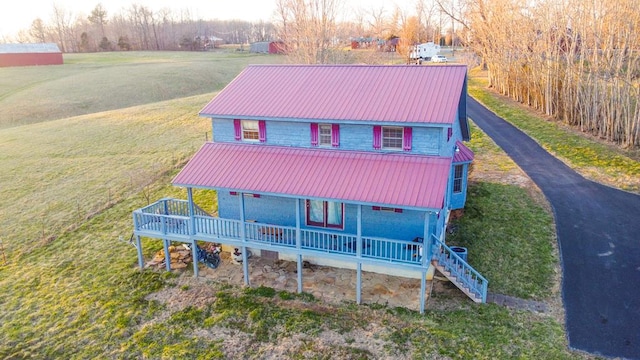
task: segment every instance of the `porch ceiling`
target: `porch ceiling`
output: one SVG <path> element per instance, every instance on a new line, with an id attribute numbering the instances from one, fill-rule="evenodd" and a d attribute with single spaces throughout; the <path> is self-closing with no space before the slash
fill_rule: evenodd
<path id="1" fill-rule="evenodd" d="M 306 149 L 272 146 L 222 143 L 206 143 L 173 180 L 174 186 L 225 189 L 238 191 L 316 199 L 323 199 L 397 207 L 427 209 L 442 209 L 443 202 L 451 166 L 451 158 L 414 155 L 314 149 Z"/>

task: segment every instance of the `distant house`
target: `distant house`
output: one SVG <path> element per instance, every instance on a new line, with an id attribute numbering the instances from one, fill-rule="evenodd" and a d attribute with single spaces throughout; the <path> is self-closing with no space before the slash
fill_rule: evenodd
<path id="1" fill-rule="evenodd" d="M 267 42 L 256 42 L 250 44 L 250 52 L 254 53 L 277 54 L 284 54 L 286 51 L 286 47 L 284 41 L 271 41 Z"/>
<path id="2" fill-rule="evenodd" d="M 446 229 L 451 211 L 463 208 L 466 202 L 467 174 L 475 154 L 462 143 L 471 138 L 466 114 L 467 70 L 463 65 L 422 66 L 306 65 L 256 65 L 248 67 L 202 109 L 200 115 L 212 121 L 213 139 L 202 147 L 174 179 L 173 184 L 187 189 L 187 200 L 163 199 L 133 212 L 140 267 L 144 265 L 140 240 L 141 236 L 163 239 L 166 250 L 170 241 L 190 243 L 195 249 L 196 241 L 215 242 L 256 255 L 296 261 L 300 270 L 304 261 L 329 266 L 356 269 L 360 280 L 362 270 L 421 279 L 421 312 L 424 308 L 426 284 L 437 268 L 475 302 L 486 301 L 487 281 L 471 267 L 456 249 L 446 245 Z M 206 214 L 194 201 L 193 188 L 216 190 L 217 216 Z M 249 282 L 247 256 L 243 261 L 245 283 Z M 360 302 L 361 280 L 356 285 L 356 302 Z M 302 291 L 302 270 L 298 274 L 298 291 Z M 198 266 L 196 261 L 193 272 L 198 275 Z"/>
<path id="3" fill-rule="evenodd" d="M 56 43 L 32 43 L 30 44 L 0 44 L 0 67 L 24 66 L 43 65 L 59 65 L 63 64 L 63 58 L 62 53 Z"/>

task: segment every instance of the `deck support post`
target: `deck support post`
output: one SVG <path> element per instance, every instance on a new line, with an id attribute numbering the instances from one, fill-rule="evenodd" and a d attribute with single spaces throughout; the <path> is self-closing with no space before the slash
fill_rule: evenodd
<path id="1" fill-rule="evenodd" d="M 240 236 L 243 243 L 247 242 L 245 230 L 246 229 L 245 216 L 245 208 L 244 193 L 240 192 L 237 194 L 239 195 L 240 217 Z M 248 262 L 247 248 L 244 244 L 242 247 L 242 256 L 243 260 L 242 261 L 244 277 L 244 281 L 245 285 L 250 286 Z"/>
<path id="2" fill-rule="evenodd" d="M 420 314 L 424 314 L 425 309 L 426 297 L 425 295 L 426 291 L 426 269 L 423 269 L 421 273 L 421 284 L 420 305 Z"/>
<path id="3" fill-rule="evenodd" d="M 299 198 L 296 198 L 295 204 L 296 208 L 295 210 L 296 218 L 296 249 L 298 250 L 297 261 L 297 292 L 301 294 L 303 290 L 302 275 L 302 255 L 298 252 L 300 252 L 302 243 L 301 234 L 301 217 L 300 208 L 301 204 Z"/>
<path id="4" fill-rule="evenodd" d="M 136 244 L 138 259 L 139 266 L 142 270 L 144 267 L 144 259 L 142 249 L 141 241 L 141 237 L 140 236 L 136 236 Z"/>
<path id="5" fill-rule="evenodd" d="M 169 249 L 169 240 L 165 239 L 163 239 L 164 250 L 165 254 L 166 270 L 169 271 L 171 271 L 171 259 Z"/>
<path id="6" fill-rule="evenodd" d="M 198 277 L 199 276 L 199 272 L 198 261 L 199 263 L 198 253 L 197 249 L 198 249 L 197 241 L 193 238 L 192 239 L 191 245 L 192 253 L 192 257 L 194 272 L 194 277 Z"/>
<path id="7" fill-rule="evenodd" d="M 363 248 L 362 239 L 362 205 L 358 204 L 357 207 L 357 219 L 356 250 L 356 255 L 358 259 L 357 266 L 356 296 L 356 300 L 357 304 L 361 304 L 362 274 L 362 262 L 359 260 L 362 256 L 362 246 Z"/>
<path id="8" fill-rule="evenodd" d="M 360 305 L 362 301 L 361 297 L 362 279 L 362 264 L 359 260 L 357 264 L 357 269 L 356 294 L 356 301 L 358 305 Z"/>

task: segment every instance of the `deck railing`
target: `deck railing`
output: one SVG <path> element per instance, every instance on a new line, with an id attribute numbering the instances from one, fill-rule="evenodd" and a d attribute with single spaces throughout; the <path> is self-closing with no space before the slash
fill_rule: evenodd
<path id="1" fill-rule="evenodd" d="M 421 261 L 421 255 L 419 250 L 422 245 L 421 243 L 410 242 L 398 240 L 370 237 L 363 237 L 363 249 L 362 251 L 363 257 L 367 257 L 381 259 L 385 259 L 396 262 L 414 263 L 419 264 Z"/>
<path id="2" fill-rule="evenodd" d="M 459 284 L 466 288 L 484 303 L 486 300 L 488 285 L 488 280 L 479 273 L 464 260 L 454 251 L 444 243 L 435 237 L 432 237 L 434 246 L 433 255 L 434 260 L 454 277 Z"/>
<path id="3" fill-rule="evenodd" d="M 194 206 L 195 213 L 193 227 L 189 213 L 189 205 L 187 200 L 165 199 L 133 212 L 133 218 L 135 231 L 146 236 L 157 236 L 170 235 L 180 237 L 194 236 L 209 241 L 242 240 L 242 230 L 244 230 L 244 239 L 250 243 L 270 244 L 275 247 L 297 247 L 296 228 L 250 221 L 242 222 L 238 220 L 211 217 L 199 208 Z M 422 262 L 418 251 L 420 244 L 407 241 L 366 236 L 362 236 L 362 248 L 361 257 L 366 258 L 406 264 L 418 265 Z M 357 235 L 322 230 L 300 229 L 300 248 L 303 249 L 340 255 L 357 256 Z"/>

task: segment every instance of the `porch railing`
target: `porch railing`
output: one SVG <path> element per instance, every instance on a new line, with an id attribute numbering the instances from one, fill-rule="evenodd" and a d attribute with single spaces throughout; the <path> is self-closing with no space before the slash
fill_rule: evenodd
<path id="1" fill-rule="evenodd" d="M 189 213 L 189 206 L 188 201 L 165 198 L 144 208 L 134 211 L 133 216 L 135 231 L 146 236 L 176 235 L 181 236 L 194 236 L 209 241 L 242 240 L 242 229 L 246 240 L 250 243 L 270 244 L 275 247 L 286 247 L 291 248 L 297 246 L 296 231 L 295 227 L 276 225 L 249 221 L 243 222 L 237 220 L 212 217 L 198 207 L 194 207 L 195 211 L 193 230 Z M 362 257 L 372 259 L 417 265 L 421 264 L 421 259 L 418 249 L 421 244 L 401 240 L 362 236 Z M 300 248 L 308 250 L 355 257 L 357 253 L 357 235 L 320 230 L 300 229 Z"/>
<path id="2" fill-rule="evenodd" d="M 487 294 L 488 284 L 488 280 L 479 273 L 464 260 L 454 251 L 443 242 L 432 236 L 434 246 L 433 255 L 433 260 L 447 272 L 450 274 L 450 279 L 459 287 L 465 288 L 478 299 L 485 304 Z"/>

